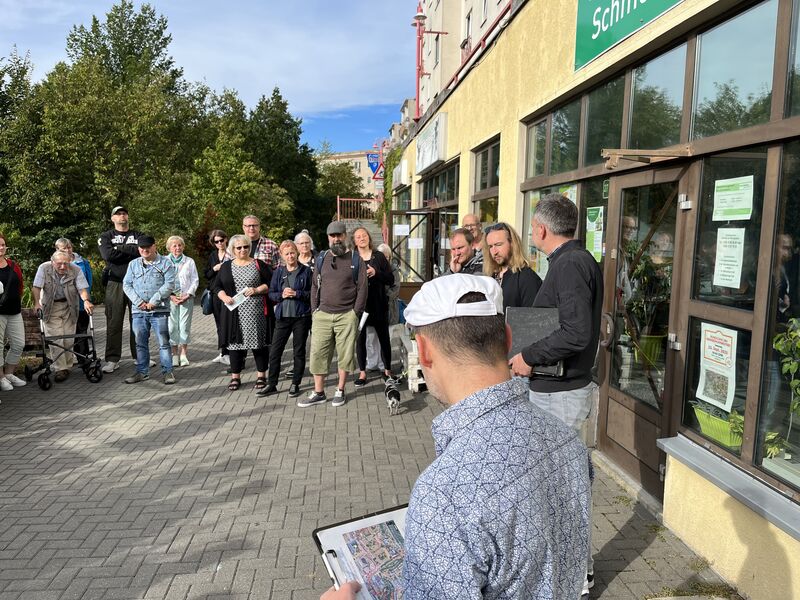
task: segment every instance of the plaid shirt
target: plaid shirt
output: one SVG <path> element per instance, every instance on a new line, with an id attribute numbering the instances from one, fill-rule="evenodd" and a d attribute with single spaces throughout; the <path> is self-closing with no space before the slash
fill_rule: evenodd
<path id="1" fill-rule="evenodd" d="M 279 249 L 276 243 L 272 240 L 266 237 L 260 237 L 260 238 L 255 251 L 251 258 L 259 259 L 263 261 L 273 269 L 277 268 L 279 264 Z"/>

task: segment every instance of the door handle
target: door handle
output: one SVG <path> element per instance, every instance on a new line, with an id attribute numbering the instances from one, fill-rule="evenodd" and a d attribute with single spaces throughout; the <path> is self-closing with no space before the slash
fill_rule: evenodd
<path id="1" fill-rule="evenodd" d="M 606 312 L 602 314 L 601 318 L 601 322 L 604 322 L 606 326 L 606 333 L 607 337 L 603 339 L 599 342 L 599 345 L 604 348 L 608 348 L 611 344 L 615 336 L 615 322 L 611 314 Z"/>

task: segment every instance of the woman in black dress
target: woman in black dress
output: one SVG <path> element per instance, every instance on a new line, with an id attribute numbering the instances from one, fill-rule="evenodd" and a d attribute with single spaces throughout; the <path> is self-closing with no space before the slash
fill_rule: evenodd
<path id="1" fill-rule="evenodd" d="M 223 263 L 232 259 L 227 249 L 228 237 L 225 232 L 219 229 L 213 229 L 209 235 L 209 241 L 212 247 L 204 273 L 207 283 L 207 289 L 213 290 L 214 282 Z M 212 306 L 217 332 L 219 353 L 213 360 L 213 362 L 218 362 L 226 365 L 230 364 L 227 347 L 221 335 L 220 322 L 224 306 L 215 293 L 212 292 Z"/>

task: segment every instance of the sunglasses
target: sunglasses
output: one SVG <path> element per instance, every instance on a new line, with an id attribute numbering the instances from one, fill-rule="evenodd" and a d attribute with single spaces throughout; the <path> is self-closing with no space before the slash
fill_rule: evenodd
<path id="1" fill-rule="evenodd" d="M 508 227 L 505 223 L 499 223 L 486 227 L 483 232 L 487 234 L 493 231 L 504 231 L 509 232 Z"/>
<path id="2" fill-rule="evenodd" d="M 234 249 L 237 250 L 249 250 L 249 245 L 245 245 L 247 246 L 234 246 Z"/>
<path id="3" fill-rule="evenodd" d="M 223 239 L 214 239 L 214 244 L 223 243 L 227 240 Z"/>

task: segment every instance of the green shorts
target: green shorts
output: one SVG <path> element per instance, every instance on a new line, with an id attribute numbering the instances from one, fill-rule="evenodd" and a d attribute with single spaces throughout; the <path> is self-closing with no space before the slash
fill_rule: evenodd
<path id="1" fill-rule="evenodd" d="M 333 314 L 317 310 L 312 315 L 311 345 L 310 358 L 310 371 L 312 375 L 327 375 L 329 371 L 334 349 L 338 357 L 338 368 L 347 372 L 352 372 L 356 369 L 355 358 L 355 347 L 358 334 L 358 318 L 354 310 L 345 313 Z"/>

